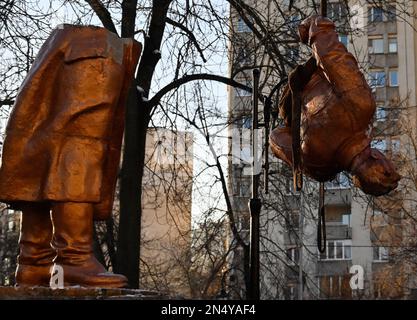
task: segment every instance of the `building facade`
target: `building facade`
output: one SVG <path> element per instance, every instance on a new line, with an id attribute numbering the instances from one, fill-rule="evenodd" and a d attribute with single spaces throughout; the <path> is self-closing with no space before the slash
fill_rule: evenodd
<path id="1" fill-rule="evenodd" d="M 159 128 L 148 130 L 142 193 L 141 251 L 140 256 L 141 262 L 140 266 L 141 272 L 140 287 L 146 289 L 152 289 L 186 297 L 191 296 L 189 278 L 191 259 L 191 217 L 193 174 L 193 136 L 190 132 L 173 131 L 168 129 Z"/>

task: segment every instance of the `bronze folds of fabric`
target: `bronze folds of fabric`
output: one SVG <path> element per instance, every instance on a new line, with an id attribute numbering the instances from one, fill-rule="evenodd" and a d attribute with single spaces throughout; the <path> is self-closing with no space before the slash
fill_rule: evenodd
<path id="1" fill-rule="evenodd" d="M 141 44 L 130 38 L 120 38 L 102 27 L 62 25 L 54 31 L 43 45 L 27 76 L 21 86 L 6 130 L 0 173 L 0 200 L 18 208 L 20 202 L 75 202 L 94 203 L 94 219 L 106 219 L 111 212 L 120 157 L 124 123 L 125 106 L 128 90 L 132 82 L 141 50 Z"/>
<path id="2" fill-rule="evenodd" d="M 377 161 L 369 155 L 370 143 L 372 138 L 370 130 L 376 106 L 371 90 L 359 68 L 356 60 L 339 40 L 333 22 L 320 16 L 312 16 L 304 21 L 299 28 L 301 41 L 308 44 L 312 50 L 312 55 L 317 65 L 316 71 L 299 88 L 301 104 L 301 145 L 302 169 L 304 173 L 318 181 L 323 182 L 334 178 L 337 173 L 345 170 L 357 175 L 361 180 L 360 186 L 365 192 L 377 195 L 383 194 L 396 187 L 399 177 L 389 160 L 381 154 L 381 161 Z M 285 127 L 279 127 L 272 131 L 270 136 L 271 148 L 277 157 L 292 165 L 291 145 L 292 140 L 291 131 L 291 103 L 290 87 L 284 89 L 279 112 L 284 119 Z M 373 169 L 379 172 L 377 177 L 371 182 L 371 174 Z M 303 70 L 309 65 L 307 64 L 299 70 Z"/>

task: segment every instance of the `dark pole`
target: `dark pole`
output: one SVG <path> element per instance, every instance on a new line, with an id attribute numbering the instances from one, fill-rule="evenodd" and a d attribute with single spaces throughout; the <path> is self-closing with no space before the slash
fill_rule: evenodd
<path id="1" fill-rule="evenodd" d="M 269 194 L 269 143 L 270 123 L 272 103 L 272 102 L 270 97 L 266 97 L 265 101 L 264 102 L 264 126 L 265 130 L 264 145 L 264 189 L 265 194 Z"/>
<path id="2" fill-rule="evenodd" d="M 326 17 L 327 17 L 327 0 L 321 0 L 320 11 L 321 16 Z"/>
<path id="3" fill-rule="evenodd" d="M 260 166 L 256 162 L 258 159 L 258 143 L 262 142 L 257 140 L 257 130 L 259 129 L 258 116 L 258 92 L 260 72 L 258 69 L 253 69 L 253 104 L 252 127 L 252 154 L 253 158 L 252 167 L 252 197 L 249 201 L 249 208 L 251 217 L 250 236 L 250 277 L 249 300 L 259 300 L 260 296 L 259 284 L 260 286 L 259 268 L 260 264 L 259 259 L 260 244 L 259 229 L 260 224 L 259 219 L 261 208 L 261 201 L 259 198 L 258 190 L 259 184 L 259 176 L 260 172 L 256 169 Z"/>

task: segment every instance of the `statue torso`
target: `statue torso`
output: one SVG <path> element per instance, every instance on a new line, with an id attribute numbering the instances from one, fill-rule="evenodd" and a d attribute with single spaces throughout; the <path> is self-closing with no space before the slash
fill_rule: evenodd
<path id="1" fill-rule="evenodd" d="M 301 147 L 303 159 L 303 163 L 305 170 L 309 172 L 312 177 L 318 180 L 328 180 L 342 170 L 346 170 L 345 163 L 350 162 L 352 150 L 342 150 L 345 146 L 353 143 L 353 139 L 355 145 L 361 144 L 365 144 L 364 140 L 372 117 L 374 112 L 374 102 L 365 100 L 362 106 L 354 106 L 347 97 L 346 93 L 338 94 L 327 79 L 325 73 L 319 69 L 313 76 L 303 91 L 302 100 L 303 107 L 301 131 L 302 143 Z"/>

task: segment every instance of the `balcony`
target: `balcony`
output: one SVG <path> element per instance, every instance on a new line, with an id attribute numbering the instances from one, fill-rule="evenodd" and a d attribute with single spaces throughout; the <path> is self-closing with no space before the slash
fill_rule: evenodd
<path id="1" fill-rule="evenodd" d="M 350 205 L 351 201 L 351 192 L 350 188 L 342 187 L 338 188 L 334 187 L 328 188 L 330 187 L 327 187 L 325 197 L 326 201 L 326 205 Z"/>
<path id="2" fill-rule="evenodd" d="M 284 233 L 284 244 L 287 245 L 294 245 L 298 243 L 298 241 L 299 237 L 297 233 L 298 233 L 298 229 L 290 229 L 285 232 Z"/>
<path id="3" fill-rule="evenodd" d="M 382 22 L 370 23 L 367 27 L 367 31 L 368 35 L 372 35 L 389 34 L 396 34 L 397 32 L 397 25 L 396 21 L 386 21 Z"/>
<path id="4" fill-rule="evenodd" d="M 341 224 L 327 223 L 326 226 L 326 231 L 327 239 L 330 240 L 335 240 L 352 239 L 352 229 L 350 226 Z"/>
<path id="5" fill-rule="evenodd" d="M 319 260 L 316 266 L 316 272 L 317 276 L 339 275 L 348 273 L 350 268 L 352 264 L 352 260 L 340 260 L 328 261 L 324 260 L 324 261 Z"/>
<path id="6" fill-rule="evenodd" d="M 383 54 L 370 54 L 369 57 L 369 61 L 372 67 L 375 68 L 396 67 L 398 66 L 398 55 L 395 53 L 387 53 Z"/>
<path id="7" fill-rule="evenodd" d="M 374 97 L 376 101 L 387 101 L 398 98 L 399 96 L 399 87 L 391 87 L 386 86 L 382 87 L 377 87 L 373 88 Z"/>
<path id="8" fill-rule="evenodd" d="M 289 265 L 285 266 L 285 277 L 288 279 L 298 279 L 299 275 L 299 266 L 295 264 L 291 264 L 293 265 Z"/>

